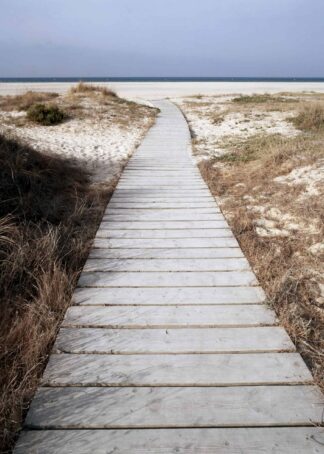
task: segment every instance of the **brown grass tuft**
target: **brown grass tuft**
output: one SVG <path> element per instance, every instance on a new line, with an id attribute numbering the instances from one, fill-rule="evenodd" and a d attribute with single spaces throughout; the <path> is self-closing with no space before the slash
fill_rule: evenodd
<path id="1" fill-rule="evenodd" d="M 11 96 L 0 96 L 0 110 L 9 111 L 14 111 L 12 110 L 21 111 L 26 111 L 33 105 L 39 103 L 45 103 L 51 101 L 59 96 L 57 93 L 52 93 L 48 92 L 44 93 L 40 92 L 27 91 L 27 92 L 21 95 Z"/>
<path id="2" fill-rule="evenodd" d="M 0 425 L 1 429 L 0 450 L 4 452 L 12 447 L 16 434 L 43 370 L 60 322 L 70 301 L 72 292 L 87 255 L 91 241 L 99 223 L 110 192 L 98 189 L 91 186 L 87 173 L 80 167 L 65 159 L 40 153 L 25 145 L 0 136 L 0 308 L 1 312 L 0 331 Z"/>
<path id="3" fill-rule="evenodd" d="M 112 90 L 108 88 L 103 86 L 99 86 L 91 84 L 87 84 L 81 81 L 75 86 L 71 87 L 70 92 L 72 94 L 83 94 L 98 93 L 103 95 L 104 96 L 117 97 L 117 94 Z"/>
<path id="4" fill-rule="evenodd" d="M 324 129 L 324 104 L 318 102 L 316 103 L 304 103 L 301 108 L 297 116 L 291 119 L 295 126 L 302 130 L 307 131 L 319 131 Z"/>

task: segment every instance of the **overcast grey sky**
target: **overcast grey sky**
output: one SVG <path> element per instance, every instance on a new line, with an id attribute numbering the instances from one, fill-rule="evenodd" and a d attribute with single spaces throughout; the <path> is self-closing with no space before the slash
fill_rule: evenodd
<path id="1" fill-rule="evenodd" d="M 0 77 L 55 76 L 259 76 L 324 76 L 324 0 L 98 0 L 0 0 Z"/>

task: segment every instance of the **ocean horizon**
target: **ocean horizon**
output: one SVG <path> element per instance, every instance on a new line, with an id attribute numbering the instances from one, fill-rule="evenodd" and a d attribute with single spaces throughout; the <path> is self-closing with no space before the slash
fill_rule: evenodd
<path id="1" fill-rule="evenodd" d="M 35 82 L 35 83 L 44 82 L 77 82 L 81 81 L 88 82 L 293 82 L 324 82 L 324 77 L 95 77 L 97 76 L 91 77 L 73 76 L 75 77 L 0 77 L 0 83 L 22 83 L 26 82 L 30 83 Z"/>

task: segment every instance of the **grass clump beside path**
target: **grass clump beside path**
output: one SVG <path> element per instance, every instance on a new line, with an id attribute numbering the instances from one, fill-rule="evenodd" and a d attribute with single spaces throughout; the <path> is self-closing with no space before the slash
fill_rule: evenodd
<path id="1" fill-rule="evenodd" d="M 57 106 L 53 105 L 37 104 L 32 104 L 27 111 L 27 118 L 32 121 L 39 124 L 47 126 L 59 124 L 66 118 L 66 114 Z"/>
<path id="2" fill-rule="evenodd" d="M 88 175 L 84 169 L 66 159 L 37 152 L 32 148 L 14 140 L 0 136 L 0 309 L 1 313 L 0 328 L 0 431 L 1 435 L 0 452 L 9 452 L 11 448 L 29 402 L 36 388 L 61 320 L 68 305 L 80 271 L 87 256 L 90 244 L 101 218 L 109 196 L 109 190 L 100 190 L 91 185 Z"/>

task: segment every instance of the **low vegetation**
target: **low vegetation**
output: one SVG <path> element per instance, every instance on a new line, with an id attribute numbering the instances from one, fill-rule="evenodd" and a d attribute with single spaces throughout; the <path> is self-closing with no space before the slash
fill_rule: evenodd
<path id="1" fill-rule="evenodd" d="M 58 106 L 53 105 L 37 104 L 33 104 L 28 108 L 27 113 L 27 118 L 32 121 L 39 124 L 47 126 L 54 125 L 61 123 L 67 116 Z"/>
<path id="2" fill-rule="evenodd" d="M 289 97 L 279 96 L 275 96 L 268 94 L 264 93 L 266 94 L 243 95 L 233 98 L 233 102 L 235 103 L 244 104 L 258 104 L 284 102 L 290 102 L 295 101 Z"/>
<path id="3" fill-rule="evenodd" d="M 49 92 L 48 93 L 28 91 L 25 93 L 20 95 L 12 96 L 0 96 L 0 110 L 7 111 L 26 111 L 33 105 L 42 103 L 46 103 L 51 101 L 59 96 L 57 93 L 53 93 Z"/>
<path id="4" fill-rule="evenodd" d="M 75 86 L 74 86 L 70 89 L 70 93 L 73 94 L 84 94 L 99 93 L 104 96 L 117 97 L 117 94 L 112 90 L 106 87 L 91 84 L 87 84 L 81 81 Z"/>
<path id="5" fill-rule="evenodd" d="M 89 176 L 84 169 L 66 159 L 37 152 L 25 144 L 0 136 L 0 304 L 1 308 L 0 335 L 0 419 L 1 435 L 0 448 L 1 452 L 9 451 L 43 370 L 60 322 L 68 305 L 79 274 L 87 255 L 90 243 L 94 235 L 110 193 L 109 188 L 99 190 L 90 183 Z"/>
<path id="6" fill-rule="evenodd" d="M 323 103 L 316 102 L 318 103 L 304 103 L 299 111 L 298 115 L 290 120 L 296 125 L 294 126 L 304 131 L 319 131 L 324 129 L 324 107 Z"/>

